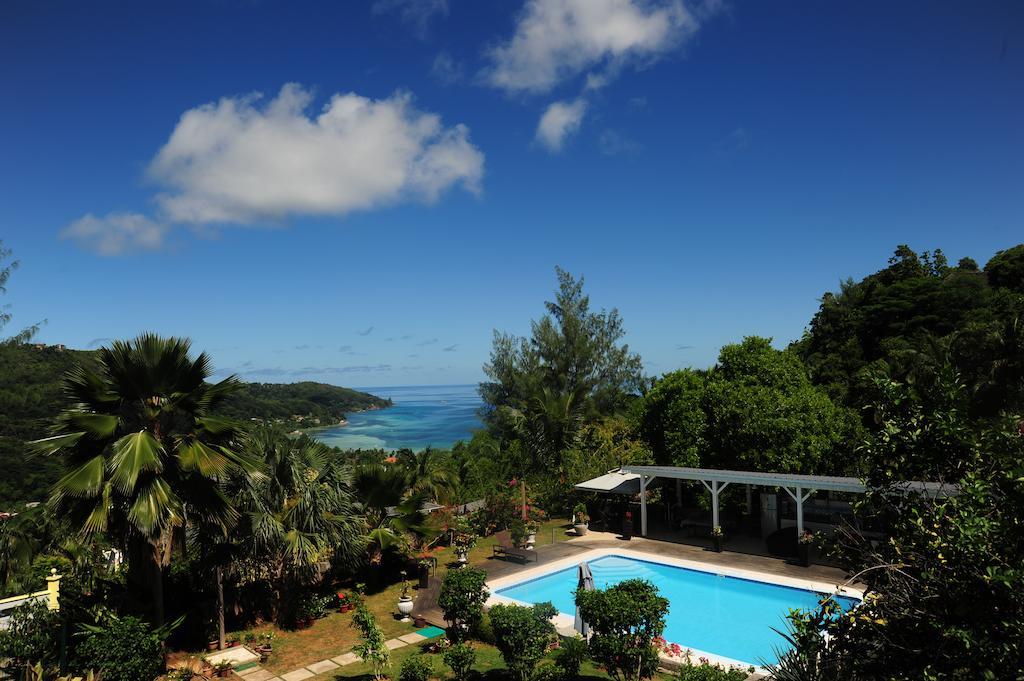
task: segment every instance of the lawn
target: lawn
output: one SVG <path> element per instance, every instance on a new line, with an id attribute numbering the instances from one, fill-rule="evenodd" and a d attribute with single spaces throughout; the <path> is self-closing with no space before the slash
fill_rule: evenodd
<path id="1" fill-rule="evenodd" d="M 358 641 L 358 633 L 351 625 L 352 613 L 333 612 L 326 617 L 316 621 L 307 629 L 291 631 L 281 629 L 270 623 L 250 629 L 257 634 L 272 631 L 275 635 L 273 653 L 264 667 L 278 674 L 287 672 L 312 663 L 348 652 Z M 389 639 L 415 631 L 411 623 L 404 623 L 396 619 L 397 603 L 401 590 L 401 583 L 397 583 L 365 596 L 365 602 L 374 614 L 385 635 Z M 541 525 L 536 538 L 538 547 L 571 538 L 571 524 L 564 520 L 551 519 Z M 494 536 L 481 538 L 469 554 L 470 564 L 482 565 L 492 554 L 492 548 L 496 542 Z M 456 558 L 450 546 L 436 552 L 438 563 L 438 576 L 442 577 Z M 339 590 L 348 591 L 351 586 L 340 586 Z"/>

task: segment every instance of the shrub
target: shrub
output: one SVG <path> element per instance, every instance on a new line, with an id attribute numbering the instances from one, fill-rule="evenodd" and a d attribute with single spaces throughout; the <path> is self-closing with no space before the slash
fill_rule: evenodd
<path id="1" fill-rule="evenodd" d="M 399 675 L 399 681 L 428 681 L 433 671 L 433 667 L 428 657 L 420 655 L 415 655 L 408 658 L 403 662 Z"/>
<path id="2" fill-rule="evenodd" d="M 495 605 L 489 612 L 496 645 L 513 677 L 520 681 L 527 681 L 537 664 L 546 654 L 549 646 L 556 640 L 556 630 L 550 620 L 557 612 L 550 603 L 544 603 L 529 607 L 511 605 Z"/>
<path id="3" fill-rule="evenodd" d="M 545 664 L 536 668 L 531 677 L 531 681 L 569 681 L 570 678 L 564 669 L 556 664 Z"/>
<path id="4" fill-rule="evenodd" d="M 352 626 L 360 631 L 362 641 L 352 649 L 363 661 L 369 663 L 373 671 L 374 678 L 379 681 L 385 676 L 384 671 L 390 664 L 390 650 L 386 647 L 385 637 L 374 617 L 363 601 L 359 598 L 353 617 Z"/>
<path id="5" fill-rule="evenodd" d="M 443 660 L 452 670 L 455 677 L 455 681 L 466 681 L 470 676 L 472 667 L 475 661 L 476 653 L 472 647 L 464 643 L 457 643 L 447 648 L 443 655 Z"/>
<path id="6" fill-rule="evenodd" d="M 60 623 L 58 613 L 49 610 L 45 602 L 33 601 L 19 606 L 11 612 L 8 628 L 0 630 L 0 659 L 11 658 L 17 666 L 30 667 L 37 664 L 44 668 L 53 667 L 57 660 Z"/>
<path id="7" fill-rule="evenodd" d="M 677 681 L 745 681 L 753 672 L 755 668 L 726 667 L 716 664 L 711 664 L 703 658 L 697 664 L 693 664 L 688 658 L 678 671 L 676 677 Z"/>
<path id="8" fill-rule="evenodd" d="M 456 642 L 464 640 L 468 632 L 477 627 L 483 615 L 483 607 L 489 594 L 485 587 L 487 576 L 483 570 L 465 567 L 461 569 L 448 571 L 443 581 L 438 600 L 438 604 L 444 613 L 445 619 L 449 626 L 449 636 Z"/>
<path id="9" fill-rule="evenodd" d="M 567 679 L 576 679 L 579 675 L 579 671 L 582 664 L 588 657 L 588 648 L 586 640 L 578 636 L 562 639 L 560 643 L 559 648 L 555 655 L 555 662 L 565 673 Z"/>
<path id="10" fill-rule="evenodd" d="M 495 645 L 495 637 L 489 614 L 485 611 L 477 625 L 471 631 L 472 637 L 479 642 L 491 645 Z"/>
<path id="11" fill-rule="evenodd" d="M 593 633 L 590 643 L 590 652 L 593 659 L 604 665 L 610 676 L 618 681 L 635 681 L 653 676 L 657 669 L 658 653 L 652 643 L 664 630 L 669 601 L 659 595 L 655 586 L 646 580 L 630 579 L 603 590 L 576 590 L 576 601 L 582 617 L 590 626 Z"/>
<path id="12" fill-rule="evenodd" d="M 155 630 L 147 623 L 133 616 L 120 617 L 104 612 L 96 625 L 82 625 L 84 639 L 78 646 L 76 653 L 79 661 L 78 668 L 91 668 L 97 670 L 104 681 L 138 681 L 142 679 L 151 679 L 160 674 L 163 668 L 163 648 L 162 641 L 179 621 L 174 625 Z"/>

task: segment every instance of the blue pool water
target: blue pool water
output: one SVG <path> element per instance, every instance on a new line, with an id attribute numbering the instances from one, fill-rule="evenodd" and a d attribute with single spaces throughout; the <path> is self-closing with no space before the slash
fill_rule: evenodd
<path id="1" fill-rule="evenodd" d="M 605 556 L 589 562 L 596 588 L 605 588 L 626 579 L 641 578 L 653 583 L 670 604 L 664 638 L 685 648 L 691 648 L 755 665 L 777 662 L 776 648 L 784 648 L 785 640 L 772 629 L 785 630 L 787 613 L 792 609 L 814 609 L 822 595 L 812 591 L 748 580 L 618 556 Z M 559 612 L 571 616 L 575 614 L 574 592 L 577 585 L 577 565 L 566 569 L 509 587 L 497 590 L 497 595 L 532 604 L 550 601 Z M 845 611 L 859 603 L 856 599 L 837 597 Z"/>

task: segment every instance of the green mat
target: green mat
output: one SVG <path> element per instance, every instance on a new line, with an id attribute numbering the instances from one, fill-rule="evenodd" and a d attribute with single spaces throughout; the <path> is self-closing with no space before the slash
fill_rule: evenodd
<path id="1" fill-rule="evenodd" d="M 445 634 L 444 630 L 438 627 L 434 626 L 430 626 L 419 629 L 414 632 L 427 638 L 434 638 Z"/>
<path id="2" fill-rule="evenodd" d="M 259 666 L 257 662 L 248 662 L 233 667 L 234 671 L 243 671 L 252 668 Z"/>

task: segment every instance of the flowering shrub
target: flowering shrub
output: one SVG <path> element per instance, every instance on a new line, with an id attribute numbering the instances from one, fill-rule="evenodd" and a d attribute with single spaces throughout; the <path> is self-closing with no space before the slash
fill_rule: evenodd
<path id="1" fill-rule="evenodd" d="M 676 676 L 677 681 L 745 681 L 754 671 L 754 667 L 750 666 L 746 668 L 736 666 L 728 667 L 718 664 L 713 664 L 705 657 L 698 658 L 697 664 L 693 664 L 688 650 L 685 662 L 679 669 Z"/>
<path id="2" fill-rule="evenodd" d="M 672 657 L 679 657 L 683 655 L 684 651 L 678 644 L 667 642 L 662 636 L 657 636 L 653 639 L 652 644 L 659 653 Z M 689 655 L 689 650 L 686 650 L 687 655 Z"/>

